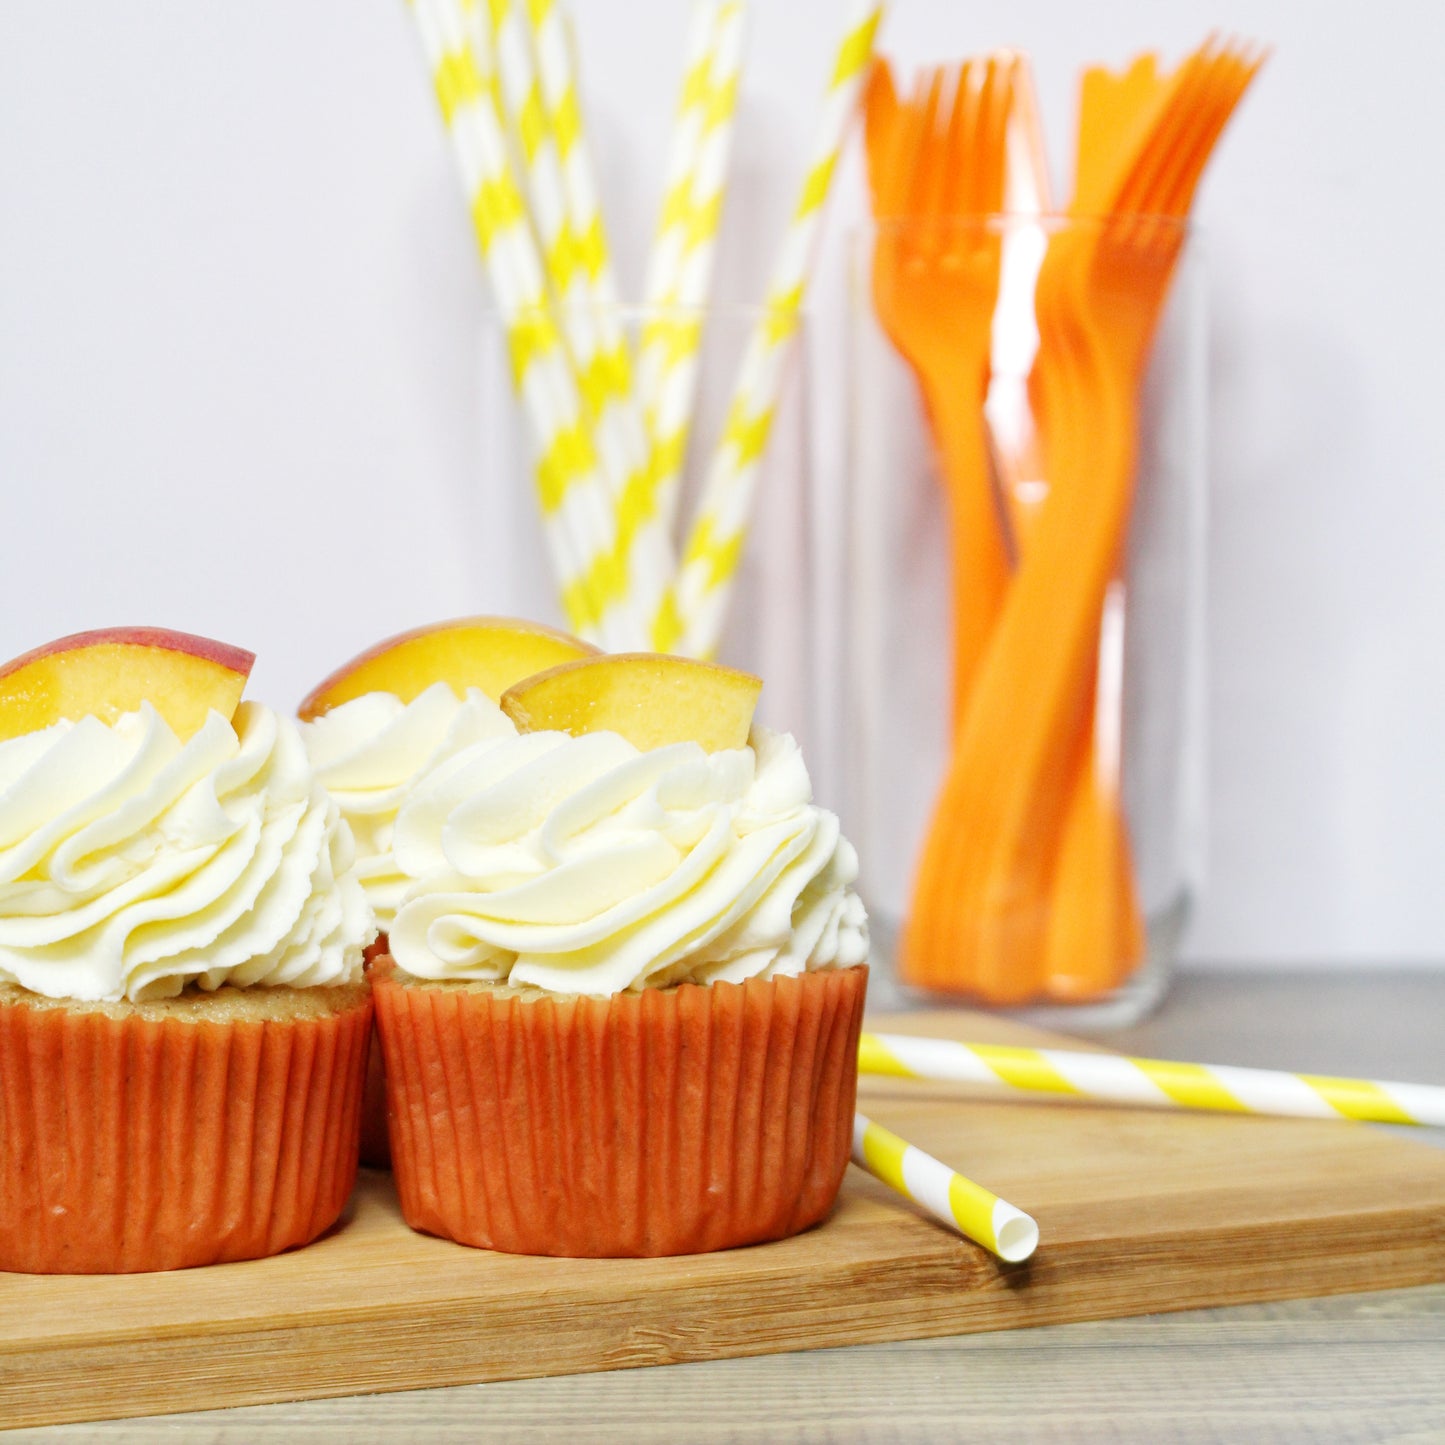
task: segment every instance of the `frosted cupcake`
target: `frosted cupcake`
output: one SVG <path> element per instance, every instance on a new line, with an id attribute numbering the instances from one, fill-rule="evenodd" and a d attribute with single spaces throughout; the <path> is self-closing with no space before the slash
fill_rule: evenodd
<path id="1" fill-rule="evenodd" d="M 521 684 L 502 699 L 520 734 L 477 741 L 420 779 L 402 806 L 395 827 L 395 859 L 411 883 L 392 923 L 391 954 L 374 972 L 379 1026 L 387 1061 L 394 1166 L 403 1213 L 413 1228 L 512 1253 L 664 1256 L 781 1238 L 820 1221 L 832 1206 L 849 1154 L 866 966 L 866 922 L 853 885 L 858 864 L 833 815 L 813 805 L 807 772 L 792 738 L 747 728 L 759 685 L 742 674 L 662 657 L 615 657 L 565 665 Z"/>
<path id="2" fill-rule="evenodd" d="M 371 1003 L 361 961 L 375 924 L 352 865 L 351 835 L 313 773 L 295 726 L 261 705 L 238 702 L 252 656 L 205 640 L 146 628 L 71 637 L 0 669 L 0 1270 L 89 1273 L 168 1269 L 267 1255 L 310 1241 L 337 1221 L 353 1184 Z"/>
<path id="3" fill-rule="evenodd" d="M 297 710 L 311 762 L 353 833 L 357 852 L 356 872 L 374 912 L 381 937 L 372 952 L 382 950 L 407 881 L 397 866 L 392 847 L 397 810 L 415 778 L 474 743 L 516 732 L 495 701 L 514 682 L 561 662 L 592 654 L 596 650 L 566 633 L 521 619 L 481 616 L 446 621 L 410 630 L 376 644 L 336 670 L 309 694 Z M 368 1077 L 361 1155 L 363 1163 L 384 1167 L 389 1161 L 380 1053 L 375 1051 Z"/>

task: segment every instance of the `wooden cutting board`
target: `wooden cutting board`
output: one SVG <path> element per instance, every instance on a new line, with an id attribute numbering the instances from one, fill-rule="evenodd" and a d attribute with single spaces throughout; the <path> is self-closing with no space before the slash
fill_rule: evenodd
<path id="1" fill-rule="evenodd" d="M 965 1094 L 961 1089 L 865 1079 L 861 1105 L 869 1114 L 1037 1216 L 1043 1243 L 1029 1264 L 1006 1268 L 853 1168 L 831 1220 L 794 1240 L 709 1256 L 643 1261 L 568 1261 L 496 1256 L 413 1234 L 401 1222 L 388 1176 L 365 1173 L 344 1223 L 314 1246 L 274 1259 L 166 1274 L 107 1278 L 0 1275 L 0 1427 L 79 1420 L 626 1367 L 1393 1287 L 1445 1280 L 1445 1152 L 1364 1125 L 1170 1113 Z M 953 1011 L 871 1021 L 875 1027 L 984 1041 L 1060 1042 L 1003 1021 Z"/>

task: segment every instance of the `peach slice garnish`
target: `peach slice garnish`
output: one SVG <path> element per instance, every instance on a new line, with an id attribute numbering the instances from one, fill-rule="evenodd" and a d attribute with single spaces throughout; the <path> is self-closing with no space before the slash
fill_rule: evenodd
<path id="1" fill-rule="evenodd" d="M 436 682 L 447 682 L 459 695 L 474 686 L 496 701 L 514 682 L 561 663 L 595 654 L 597 649 L 573 636 L 545 625 L 508 617 L 480 616 L 447 621 L 410 630 L 374 645 L 333 672 L 306 697 L 298 708 L 298 716 L 307 722 L 352 699 L 374 692 L 392 693 L 407 703 Z"/>
<path id="2" fill-rule="evenodd" d="M 762 682 L 754 675 L 708 662 L 663 654 L 629 653 L 596 656 L 561 664 L 517 683 L 502 695 L 500 705 L 521 732 L 560 730 L 575 735 L 604 731 L 616 732 L 643 751 L 683 741 L 695 741 L 709 752 L 746 746 Z"/>
<path id="3" fill-rule="evenodd" d="M 255 659 L 249 651 L 206 638 L 161 628 L 119 627 L 74 634 L 46 644 L 0 666 L 0 741 L 46 728 L 62 720 L 78 720 L 90 714 L 107 723 L 149 701 L 182 741 L 196 733 L 212 709 L 230 720 L 239 703 Z"/>

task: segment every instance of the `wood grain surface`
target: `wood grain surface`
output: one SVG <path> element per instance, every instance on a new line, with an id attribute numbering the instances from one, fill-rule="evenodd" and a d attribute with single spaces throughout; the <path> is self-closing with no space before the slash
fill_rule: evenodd
<path id="1" fill-rule="evenodd" d="M 615 1371 L 22 1430 L 2 1436 L 7 1445 L 327 1445 L 340 1440 L 396 1445 L 525 1441 L 529 1445 L 740 1445 L 782 1441 L 816 1445 L 1121 1445 L 1245 1445 L 1439 1445 L 1445 1434 L 1445 1286 L 1373 1293 L 688 1364 L 645 1371 Z"/>
<path id="2" fill-rule="evenodd" d="M 366 1175 L 344 1225 L 314 1246 L 277 1259 L 174 1274 L 105 1279 L 0 1277 L 0 1424 L 17 1425 L 555 1374 L 966 1332 L 1445 1281 L 1445 1154 L 1360 1125 L 1158 1113 L 1073 1104 L 967 1100 L 927 1087 L 881 1080 L 865 1087 L 870 1114 L 1037 1215 L 1044 1241 L 1030 1265 L 1009 1269 L 943 1230 L 876 1183 L 851 1171 L 837 1212 L 823 1227 L 797 1239 L 727 1254 L 657 1261 L 553 1261 L 496 1256 L 413 1235 L 400 1223 L 387 1179 Z M 998 1020 L 933 1012 L 875 1025 L 977 1039 L 1036 1039 L 1040 1036 Z"/>

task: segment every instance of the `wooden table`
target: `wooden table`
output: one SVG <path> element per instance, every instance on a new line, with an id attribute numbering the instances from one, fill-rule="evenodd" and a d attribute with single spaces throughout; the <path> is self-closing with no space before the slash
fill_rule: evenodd
<path id="1" fill-rule="evenodd" d="M 1445 1285 L 1419 1289 L 785 1355 L 12 1432 L 5 1441 L 235 1442 L 358 1438 L 415 1442 L 506 1439 L 656 1442 L 788 1438 L 804 1440 L 1170 1441 L 1244 1440 L 1445 1441 Z M 1139 1054 L 1445 1083 L 1445 971 L 1429 973 L 1213 973 L 1184 979 L 1155 1018 L 1101 1040 Z"/>

